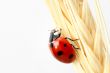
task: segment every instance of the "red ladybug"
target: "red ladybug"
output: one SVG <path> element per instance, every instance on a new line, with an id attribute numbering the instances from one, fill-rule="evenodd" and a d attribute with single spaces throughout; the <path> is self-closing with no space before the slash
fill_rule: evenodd
<path id="1" fill-rule="evenodd" d="M 60 30 L 53 29 L 50 34 L 49 43 L 49 47 L 51 51 L 51 52 L 55 58 L 61 62 L 65 63 L 69 63 L 73 62 L 76 58 L 76 54 L 75 50 L 76 48 L 71 44 L 69 44 L 71 43 L 67 40 L 76 41 L 69 38 L 62 36 L 61 37 L 61 33 Z"/>

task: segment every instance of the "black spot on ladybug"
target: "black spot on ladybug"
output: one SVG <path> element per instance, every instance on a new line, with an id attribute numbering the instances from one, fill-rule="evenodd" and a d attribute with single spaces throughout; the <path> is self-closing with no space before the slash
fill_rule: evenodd
<path id="1" fill-rule="evenodd" d="M 63 52 L 62 51 L 58 51 L 57 54 L 59 56 L 63 55 Z"/>
<path id="2" fill-rule="evenodd" d="M 53 48 L 53 43 L 50 43 L 50 47 Z"/>
<path id="3" fill-rule="evenodd" d="M 70 54 L 68 58 L 71 59 L 72 59 L 74 55 L 72 54 Z"/>
<path id="4" fill-rule="evenodd" d="M 65 42 L 64 47 L 67 47 L 67 44 Z"/>

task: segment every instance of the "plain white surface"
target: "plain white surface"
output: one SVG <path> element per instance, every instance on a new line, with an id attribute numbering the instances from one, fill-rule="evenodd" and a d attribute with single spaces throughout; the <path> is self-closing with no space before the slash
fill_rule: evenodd
<path id="1" fill-rule="evenodd" d="M 51 30 L 53 23 L 50 21 L 51 19 L 49 12 L 45 3 L 43 0 L 0 0 L 0 73 L 74 73 L 73 69 L 72 64 L 64 64 L 59 62 L 55 59 L 53 57 L 51 54 L 49 49 L 48 48 L 48 41 L 49 31 L 47 30 Z"/>

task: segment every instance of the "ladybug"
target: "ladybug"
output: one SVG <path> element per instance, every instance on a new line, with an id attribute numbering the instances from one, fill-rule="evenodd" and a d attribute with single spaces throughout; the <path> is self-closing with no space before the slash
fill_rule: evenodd
<path id="1" fill-rule="evenodd" d="M 60 31 L 62 30 L 60 29 L 61 30 L 53 29 L 50 33 L 49 43 L 49 47 L 51 51 L 51 52 L 55 58 L 61 62 L 66 63 L 72 63 L 76 58 L 76 54 L 75 49 L 79 49 L 77 48 L 75 48 L 68 40 L 72 41 L 76 41 L 78 39 L 74 40 L 73 40 L 69 38 L 62 36 Z"/>

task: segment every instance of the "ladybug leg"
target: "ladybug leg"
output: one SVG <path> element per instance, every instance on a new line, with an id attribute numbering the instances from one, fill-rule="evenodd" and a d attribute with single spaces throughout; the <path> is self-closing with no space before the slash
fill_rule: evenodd
<path id="1" fill-rule="evenodd" d="M 64 39 L 67 39 L 74 42 L 75 41 L 79 40 L 80 39 L 71 40 L 73 39 L 67 37 Z M 77 47 L 75 47 L 72 43 L 71 45 L 76 49 L 81 49 Z"/>
<path id="2" fill-rule="evenodd" d="M 81 49 L 77 47 L 75 47 L 72 43 L 71 45 L 76 49 Z"/>
<path id="3" fill-rule="evenodd" d="M 64 39 L 68 39 L 72 41 L 76 41 L 80 39 L 71 40 L 73 39 L 67 37 Z"/>

